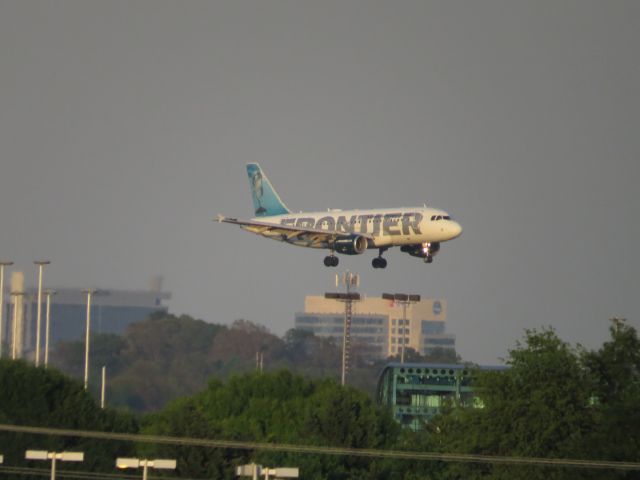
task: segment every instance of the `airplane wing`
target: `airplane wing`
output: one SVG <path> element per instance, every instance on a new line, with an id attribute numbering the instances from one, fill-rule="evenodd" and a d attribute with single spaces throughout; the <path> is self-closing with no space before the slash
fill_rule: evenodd
<path id="1" fill-rule="evenodd" d="M 285 242 L 301 246 L 317 248 L 328 248 L 338 239 L 351 237 L 355 234 L 329 230 L 293 226 L 252 220 L 239 220 L 235 218 L 231 218 L 218 215 L 216 220 L 221 223 L 229 223 L 238 225 L 245 230 L 276 240 Z M 374 241 L 373 236 L 363 233 L 358 233 L 354 235 L 361 236 L 372 242 Z"/>

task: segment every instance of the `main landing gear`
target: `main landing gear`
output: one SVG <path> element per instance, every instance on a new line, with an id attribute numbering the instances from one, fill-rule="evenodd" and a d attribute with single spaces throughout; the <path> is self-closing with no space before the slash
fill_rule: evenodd
<path id="1" fill-rule="evenodd" d="M 380 248 L 378 257 L 374 258 L 372 261 L 372 267 L 375 269 L 382 269 L 386 268 L 387 264 L 387 260 L 382 257 L 382 253 L 388 249 L 386 248 Z"/>
<path id="2" fill-rule="evenodd" d="M 339 263 L 339 258 L 332 254 L 330 255 L 325 257 L 324 260 L 324 265 L 327 267 L 337 267 Z"/>

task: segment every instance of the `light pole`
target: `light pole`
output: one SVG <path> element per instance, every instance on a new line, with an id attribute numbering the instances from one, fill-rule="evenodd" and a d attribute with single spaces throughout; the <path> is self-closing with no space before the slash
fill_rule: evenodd
<path id="1" fill-rule="evenodd" d="M 404 359 L 406 340 L 407 318 L 406 311 L 408 305 L 420 302 L 420 295 L 411 294 L 395 293 L 396 294 L 383 293 L 382 296 L 383 299 L 392 300 L 397 303 L 401 304 L 403 308 L 402 331 L 402 335 L 401 339 L 402 343 L 401 352 L 401 363 L 404 363 Z"/>
<path id="2" fill-rule="evenodd" d="M 18 342 L 22 340 L 20 333 L 21 329 L 21 324 L 19 327 L 18 304 L 19 300 L 18 299 L 25 295 L 25 292 L 11 292 L 14 301 L 13 304 L 13 314 L 12 337 L 12 360 L 15 360 L 17 358 L 18 346 Z M 20 336 L 20 339 L 17 337 Z"/>
<path id="3" fill-rule="evenodd" d="M 50 316 L 51 296 L 57 293 L 55 290 L 45 290 L 46 300 L 46 318 L 45 339 L 45 343 L 44 364 L 45 370 L 48 366 L 49 351 L 50 331 Z"/>
<path id="4" fill-rule="evenodd" d="M 89 359 L 90 341 L 90 333 L 91 311 L 91 300 L 93 295 L 98 293 L 100 291 L 96 289 L 88 289 L 83 291 L 83 293 L 86 293 L 87 297 L 86 322 L 85 350 L 85 356 L 84 379 L 84 389 L 87 390 L 88 388 Z"/>
<path id="5" fill-rule="evenodd" d="M 137 468 L 143 467 L 143 474 L 142 479 L 147 480 L 148 470 L 149 467 L 156 469 L 163 469 L 174 470 L 176 467 L 176 459 L 156 459 L 152 460 L 133 458 L 116 458 L 116 467 L 120 469 Z"/>
<path id="6" fill-rule="evenodd" d="M 3 350 L 3 340 L 4 325 L 3 321 L 4 317 L 4 267 L 13 265 L 13 262 L 9 261 L 0 261 L 0 358 L 2 358 Z"/>
<path id="7" fill-rule="evenodd" d="M 248 476 L 252 477 L 252 480 L 257 480 L 259 476 L 264 476 L 265 480 L 269 480 L 271 478 L 279 479 L 284 478 L 299 478 L 299 468 L 284 467 L 274 468 L 265 467 L 253 463 L 236 467 L 236 476 Z"/>
<path id="8" fill-rule="evenodd" d="M 39 366 L 40 355 L 41 333 L 41 321 L 42 299 L 42 284 L 43 270 L 44 266 L 50 264 L 50 261 L 46 260 L 37 260 L 33 262 L 38 266 L 38 287 L 37 310 L 36 338 L 36 350 L 35 363 L 36 367 Z"/>
<path id="9" fill-rule="evenodd" d="M 106 380 L 106 366 L 102 366 L 101 379 L 101 408 L 104 409 L 105 407 L 105 400 Z"/>
<path id="10" fill-rule="evenodd" d="M 346 271 L 342 278 L 342 282 L 346 287 L 346 293 L 330 292 L 325 293 L 325 299 L 333 299 L 345 303 L 345 316 L 343 334 L 342 359 L 341 378 L 341 385 L 345 386 L 350 356 L 350 336 L 352 316 L 352 307 L 353 301 L 359 301 L 361 297 L 360 293 L 355 292 L 351 292 L 350 288 L 359 284 L 359 276 Z M 338 275 L 336 275 L 336 287 L 340 282 Z"/>
<path id="11" fill-rule="evenodd" d="M 80 462 L 84 461 L 84 452 L 53 452 L 34 450 L 27 450 L 24 457 L 28 460 L 51 460 L 51 474 L 50 479 L 55 480 L 56 472 L 56 460 L 67 461 Z"/>

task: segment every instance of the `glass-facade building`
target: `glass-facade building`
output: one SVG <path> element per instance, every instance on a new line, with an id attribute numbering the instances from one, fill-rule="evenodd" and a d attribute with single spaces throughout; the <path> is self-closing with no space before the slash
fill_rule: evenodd
<path id="1" fill-rule="evenodd" d="M 453 364 L 443 364 L 391 363 L 384 368 L 379 378 L 377 390 L 377 401 L 390 409 L 395 420 L 404 427 L 417 430 L 437 414 L 444 405 L 448 404 L 481 407 L 481 402 L 474 392 L 473 385 L 473 375 L 476 370 L 505 370 L 506 366 L 472 366 Z"/>
<path id="2" fill-rule="evenodd" d="M 154 312 L 166 312 L 169 308 L 161 302 L 171 298 L 171 294 L 158 289 L 142 290 L 111 290 L 99 290 L 92 298 L 90 314 L 91 318 L 91 333 L 103 333 L 122 334 L 131 324 L 145 319 Z M 64 288 L 56 288 L 50 302 L 50 346 L 54 347 L 57 342 L 66 341 L 83 340 L 86 332 L 87 302 L 87 295 L 82 289 Z M 20 356 L 32 356 L 35 350 L 37 334 L 37 289 L 21 287 L 22 295 L 18 297 L 17 326 L 16 334 L 19 344 L 18 351 Z M 5 300 L 2 333 L 4 355 L 8 354 L 14 332 L 13 326 L 15 299 L 11 297 L 11 290 L 7 288 L 4 296 Z M 41 350 L 44 346 L 46 326 L 46 295 L 42 294 L 41 326 Z"/>

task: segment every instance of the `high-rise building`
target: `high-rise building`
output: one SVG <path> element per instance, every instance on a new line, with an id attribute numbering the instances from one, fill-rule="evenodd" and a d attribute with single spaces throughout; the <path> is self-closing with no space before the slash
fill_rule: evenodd
<path id="1" fill-rule="evenodd" d="M 398 303 L 378 297 L 365 297 L 360 301 L 354 302 L 351 329 L 351 340 L 353 345 L 358 347 L 361 355 L 371 360 L 396 355 L 401 352 L 403 344 L 424 355 L 431 354 L 435 348 L 455 349 L 455 335 L 446 333 L 445 328 L 447 305 L 445 300 L 437 299 L 423 299 L 406 307 L 406 320 L 403 316 L 403 306 Z M 311 332 L 318 336 L 335 339 L 337 343 L 342 341 L 344 330 L 344 304 L 321 296 L 306 296 L 304 312 L 295 314 L 295 328 Z"/>

